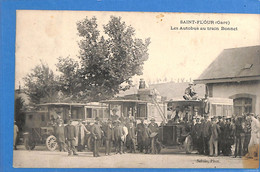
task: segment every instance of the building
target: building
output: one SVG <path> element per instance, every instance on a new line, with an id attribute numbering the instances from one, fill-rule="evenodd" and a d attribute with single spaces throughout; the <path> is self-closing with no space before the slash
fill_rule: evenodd
<path id="1" fill-rule="evenodd" d="M 219 55 L 199 77 L 199 78 L 194 81 L 197 84 L 206 84 L 206 91 L 210 97 L 216 97 L 229 98 L 233 99 L 234 109 L 234 115 L 240 115 L 243 113 L 247 113 L 252 112 L 258 114 L 260 113 L 260 46 L 243 47 L 239 48 L 224 49 Z"/>

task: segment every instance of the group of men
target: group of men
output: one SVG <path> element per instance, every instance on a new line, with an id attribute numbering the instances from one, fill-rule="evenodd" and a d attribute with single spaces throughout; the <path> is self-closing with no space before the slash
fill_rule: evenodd
<path id="1" fill-rule="evenodd" d="M 159 127 L 154 118 L 150 119 L 151 123 L 149 124 L 143 119 L 140 120 L 140 123 L 136 124 L 136 121 L 129 117 L 123 118 L 111 118 L 106 121 L 102 121 L 96 116 L 94 124 L 90 125 L 90 122 L 84 125 L 80 119 L 77 125 L 72 125 L 71 119 L 65 127 L 64 126 L 63 122 L 59 117 L 55 126 L 55 133 L 59 147 L 60 151 L 68 150 L 68 155 L 78 155 L 76 151 L 83 151 L 86 145 L 89 145 L 88 149 L 92 150 L 94 158 L 100 156 L 99 150 L 100 146 L 104 144 L 105 148 L 105 155 L 110 155 L 113 149 L 116 154 L 122 154 L 127 152 L 134 153 L 139 149 L 139 152 L 152 153 L 159 153 L 160 149 L 160 144 L 157 137 L 159 129 Z M 90 138 L 91 144 L 86 144 Z"/>
<path id="2" fill-rule="evenodd" d="M 215 117 L 211 118 L 207 117 L 203 118 L 198 117 L 194 118 L 191 125 L 187 124 L 185 128 L 186 132 L 190 131 L 192 138 L 194 147 L 198 152 L 199 154 L 203 154 L 211 156 L 217 156 L 221 154 L 225 156 L 233 155 L 235 157 L 239 157 L 247 155 L 249 158 L 258 157 L 259 153 L 259 149 L 260 131 L 259 119 L 251 113 L 243 116 L 238 116 L 234 118 L 228 117 Z M 234 151 L 231 149 L 234 148 Z"/>

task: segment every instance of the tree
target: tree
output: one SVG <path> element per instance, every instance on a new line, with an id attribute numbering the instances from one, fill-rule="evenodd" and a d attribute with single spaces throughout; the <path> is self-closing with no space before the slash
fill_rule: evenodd
<path id="1" fill-rule="evenodd" d="M 150 43 L 150 39 L 141 40 L 141 39 L 135 38 L 135 32 L 134 28 L 125 24 L 121 19 L 121 17 L 117 17 L 111 16 L 110 21 L 105 25 L 103 27 L 105 35 L 101 36 L 99 29 L 98 31 L 97 19 L 94 17 L 90 19 L 87 18 L 77 23 L 77 27 L 79 35 L 82 39 L 79 43 L 80 51 L 79 57 L 80 61 L 79 75 L 81 86 L 82 96 L 91 101 L 98 101 L 98 100 L 110 98 L 121 90 L 128 89 L 132 82 L 131 79 L 134 75 L 141 75 L 142 73 L 144 61 L 148 60 L 148 47 Z"/>
<path id="2" fill-rule="evenodd" d="M 57 70 L 61 73 L 59 77 L 58 78 L 59 87 L 64 96 L 64 100 L 67 99 L 68 99 L 68 101 L 74 100 L 79 98 L 78 97 L 77 95 L 79 94 L 81 88 L 81 84 L 79 72 L 79 62 L 69 57 L 64 57 L 66 58 L 60 57 L 58 59 L 58 63 L 56 64 Z"/>
<path id="3" fill-rule="evenodd" d="M 58 90 L 59 92 L 59 86 L 56 78 L 53 72 L 49 67 L 48 65 L 41 62 L 41 64 L 36 66 L 24 79 L 25 85 L 25 92 L 30 98 L 31 102 L 38 104 L 39 103 L 48 102 L 52 102 L 56 100 L 56 94 Z"/>
<path id="4" fill-rule="evenodd" d="M 16 97 L 15 100 L 15 116 L 14 118 L 16 122 L 18 127 L 19 127 L 19 130 L 22 130 L 24 126 L 25 122 L 25 113 L 23 112 L 24 106 L 24 100 L 20 97 Z"/>

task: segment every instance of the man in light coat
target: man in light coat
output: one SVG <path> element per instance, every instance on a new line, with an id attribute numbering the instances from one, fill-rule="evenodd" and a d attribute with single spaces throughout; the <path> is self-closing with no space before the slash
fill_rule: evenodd
<path id="1" fill-rule="evenodd" d="M 17 150 L 16 144 L 17 142 L 17 137 L 19 130 L 17 124 L 16 126 L 16 121 L 14 121 L 14 134 L 13 147 L 14 150 Z"/>
<path id="2" fill-rule="evenodd" d="M 90 133 L 91 132 L 87 130 L 85 126 L 82 122 L 82 120 L 80 120 L 79 119 L 78 124 L 76 127 L 76 134 L 77 132 L 76 142 L 77 150 L 81 152 L 84 148 L 85 135 Z"/>
<path id="3" fill-rule="evenodd" d="M 250 141 L 248 147 L 248 153 L 249 151 L 248 157 L 251 158 L 258 158 L 259 154 L 259 148 L 260 132 L 260 124 L 259 120 L 254 117 L 254 114 L 251 113 L 250 115 L 251 119 L 251 136 Z"/>

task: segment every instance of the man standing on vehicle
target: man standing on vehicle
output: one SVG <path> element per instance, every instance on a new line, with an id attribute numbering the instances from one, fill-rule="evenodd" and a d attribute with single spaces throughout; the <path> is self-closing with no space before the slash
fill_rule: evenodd
<path id="1" fill-rule="evenodd" d="M 93 155 L 95 157 L 100 157 L 99 153 L 99 149 L 101 142 L 102 132 L 101 127 L 99 121 L 100 123 L 99 117 L 96 117 L 95 119 L 95 123 L 93 125 L 91 129 L 91 133 L 94 140 L 94 144 Z"/>
<path id="2" fill-rule="evenodd" d="M 73 155 L 79 155 L 76 152 L 75 146 L 76 138 L 76 129 L 74 125 L 72 125 L 72 120 L 69 120 L 69 122 L 67 126 L 65 126 L 65 138 L 67 142 L 68 146 L 68 155 L 71 156 L 72 154 L 73 151 Z"/>

